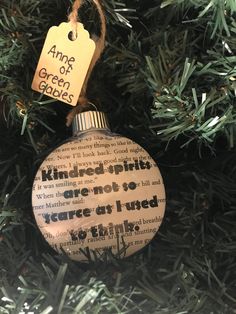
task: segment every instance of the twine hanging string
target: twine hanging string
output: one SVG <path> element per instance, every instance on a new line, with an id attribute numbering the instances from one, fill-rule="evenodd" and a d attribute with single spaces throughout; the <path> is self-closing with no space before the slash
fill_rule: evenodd
<path id="1" fill-rule="evenodd" d="M 66 119 L 67 121 L 65 125 L 70 126 L 75 115 L 80 112 L 89 104 L 89 100 L 88 100 L 86 95 L 88 82 L 94 67 L 96 63 L 100 57 L 103 51 L 105 46 L 106 26 L 106 22 L 103 10 L 100 3 L 101 0 L 93 0 L 99 14 L 101 26 L 100 36 L 98 37 L 94 35 L 90 37 L 94 40 L 96 45 L 94 54 L 89 67 L 84 83 L 82 87 L 80 95 L 77 106 L 72 110 L 68 114 Z M 83 0 L 75 0 L 74 5 L 73 3 L 72 11 L 69 15 L 68 19 L 72 24 L 73 29 L 72 34 L 72 38 L 74 41 L 77 37 L 77 23 L 79 19 L 78 16 L 78 11 L 83 4 Z"/>

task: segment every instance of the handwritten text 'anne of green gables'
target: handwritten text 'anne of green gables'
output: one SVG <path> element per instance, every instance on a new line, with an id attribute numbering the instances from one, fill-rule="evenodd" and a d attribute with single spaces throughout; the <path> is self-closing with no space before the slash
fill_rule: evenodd
<path id="1" fill-rule="evenodd" d="M 46 67 L 40 68 L 39 75 L 40 79 L 39 88 L 42 92 L 55 98 L 60 98 L 66 102 L 71 103 L 74 97 L 74 96 L 70 91 L 70 87 L 71 85 L 69 81 L 52 73 L 48 73 Z M 63 64 L 60 68 L 59 71 L 62 76 L 66 76 L 73 71 L 73 63 L 76 61 L 74 57 L 70 57 L 57 50 L 56 45 L 53 45 L 47 54 L 58 60 Z"/>

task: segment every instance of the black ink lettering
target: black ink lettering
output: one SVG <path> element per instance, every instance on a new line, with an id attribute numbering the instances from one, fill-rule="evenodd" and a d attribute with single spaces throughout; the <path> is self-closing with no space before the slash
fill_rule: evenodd
<path id="1" fill-rule="evenodd" d="M 47 171 L 46 170 L 42 170 L 42 181 L 53 180 L 52 174 L 52 170 L 51 169 Z"/>

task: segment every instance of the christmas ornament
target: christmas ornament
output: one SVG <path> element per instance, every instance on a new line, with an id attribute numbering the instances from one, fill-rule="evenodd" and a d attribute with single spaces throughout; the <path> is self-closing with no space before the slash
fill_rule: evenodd
<path id="1" fill-rule="evenodd" d="M 128 256 L 138 251 L 151 241 L 159 228 L 162 221 L 165 209 L 165 191 L 161 175 L 157 166 L 153 160 L 145 150 L 131 140 L 111 132 L 104 113 L 95 111 L 87 111 L 76 115 L 73 122 L 73 130 L 74 136 L 58 147 L 44 160 L 37 173 L 33 185 L 32 202 L 35 218 L 41 232 L 50 245 L 58 252 L 64 251 L 72 259 L 80 261 L 87 261 L 89 257 L 83 253 L 88 249 L 92 259 L 108 250 L 115 254 L 122 253 L 122 257 Z"/>

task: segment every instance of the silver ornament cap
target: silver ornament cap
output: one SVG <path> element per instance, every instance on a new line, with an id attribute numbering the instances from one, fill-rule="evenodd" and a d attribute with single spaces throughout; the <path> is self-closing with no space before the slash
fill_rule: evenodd
<path id="1" fill-rule="evenodd" d="M 108 121 L 106 116 L 103 112 L 97 111 L 86 111 L 75 115 L 72 126 L 73 130 L 73 134 L 95 128 L 96 129 L 109 129 L 109 126 Z"/>

